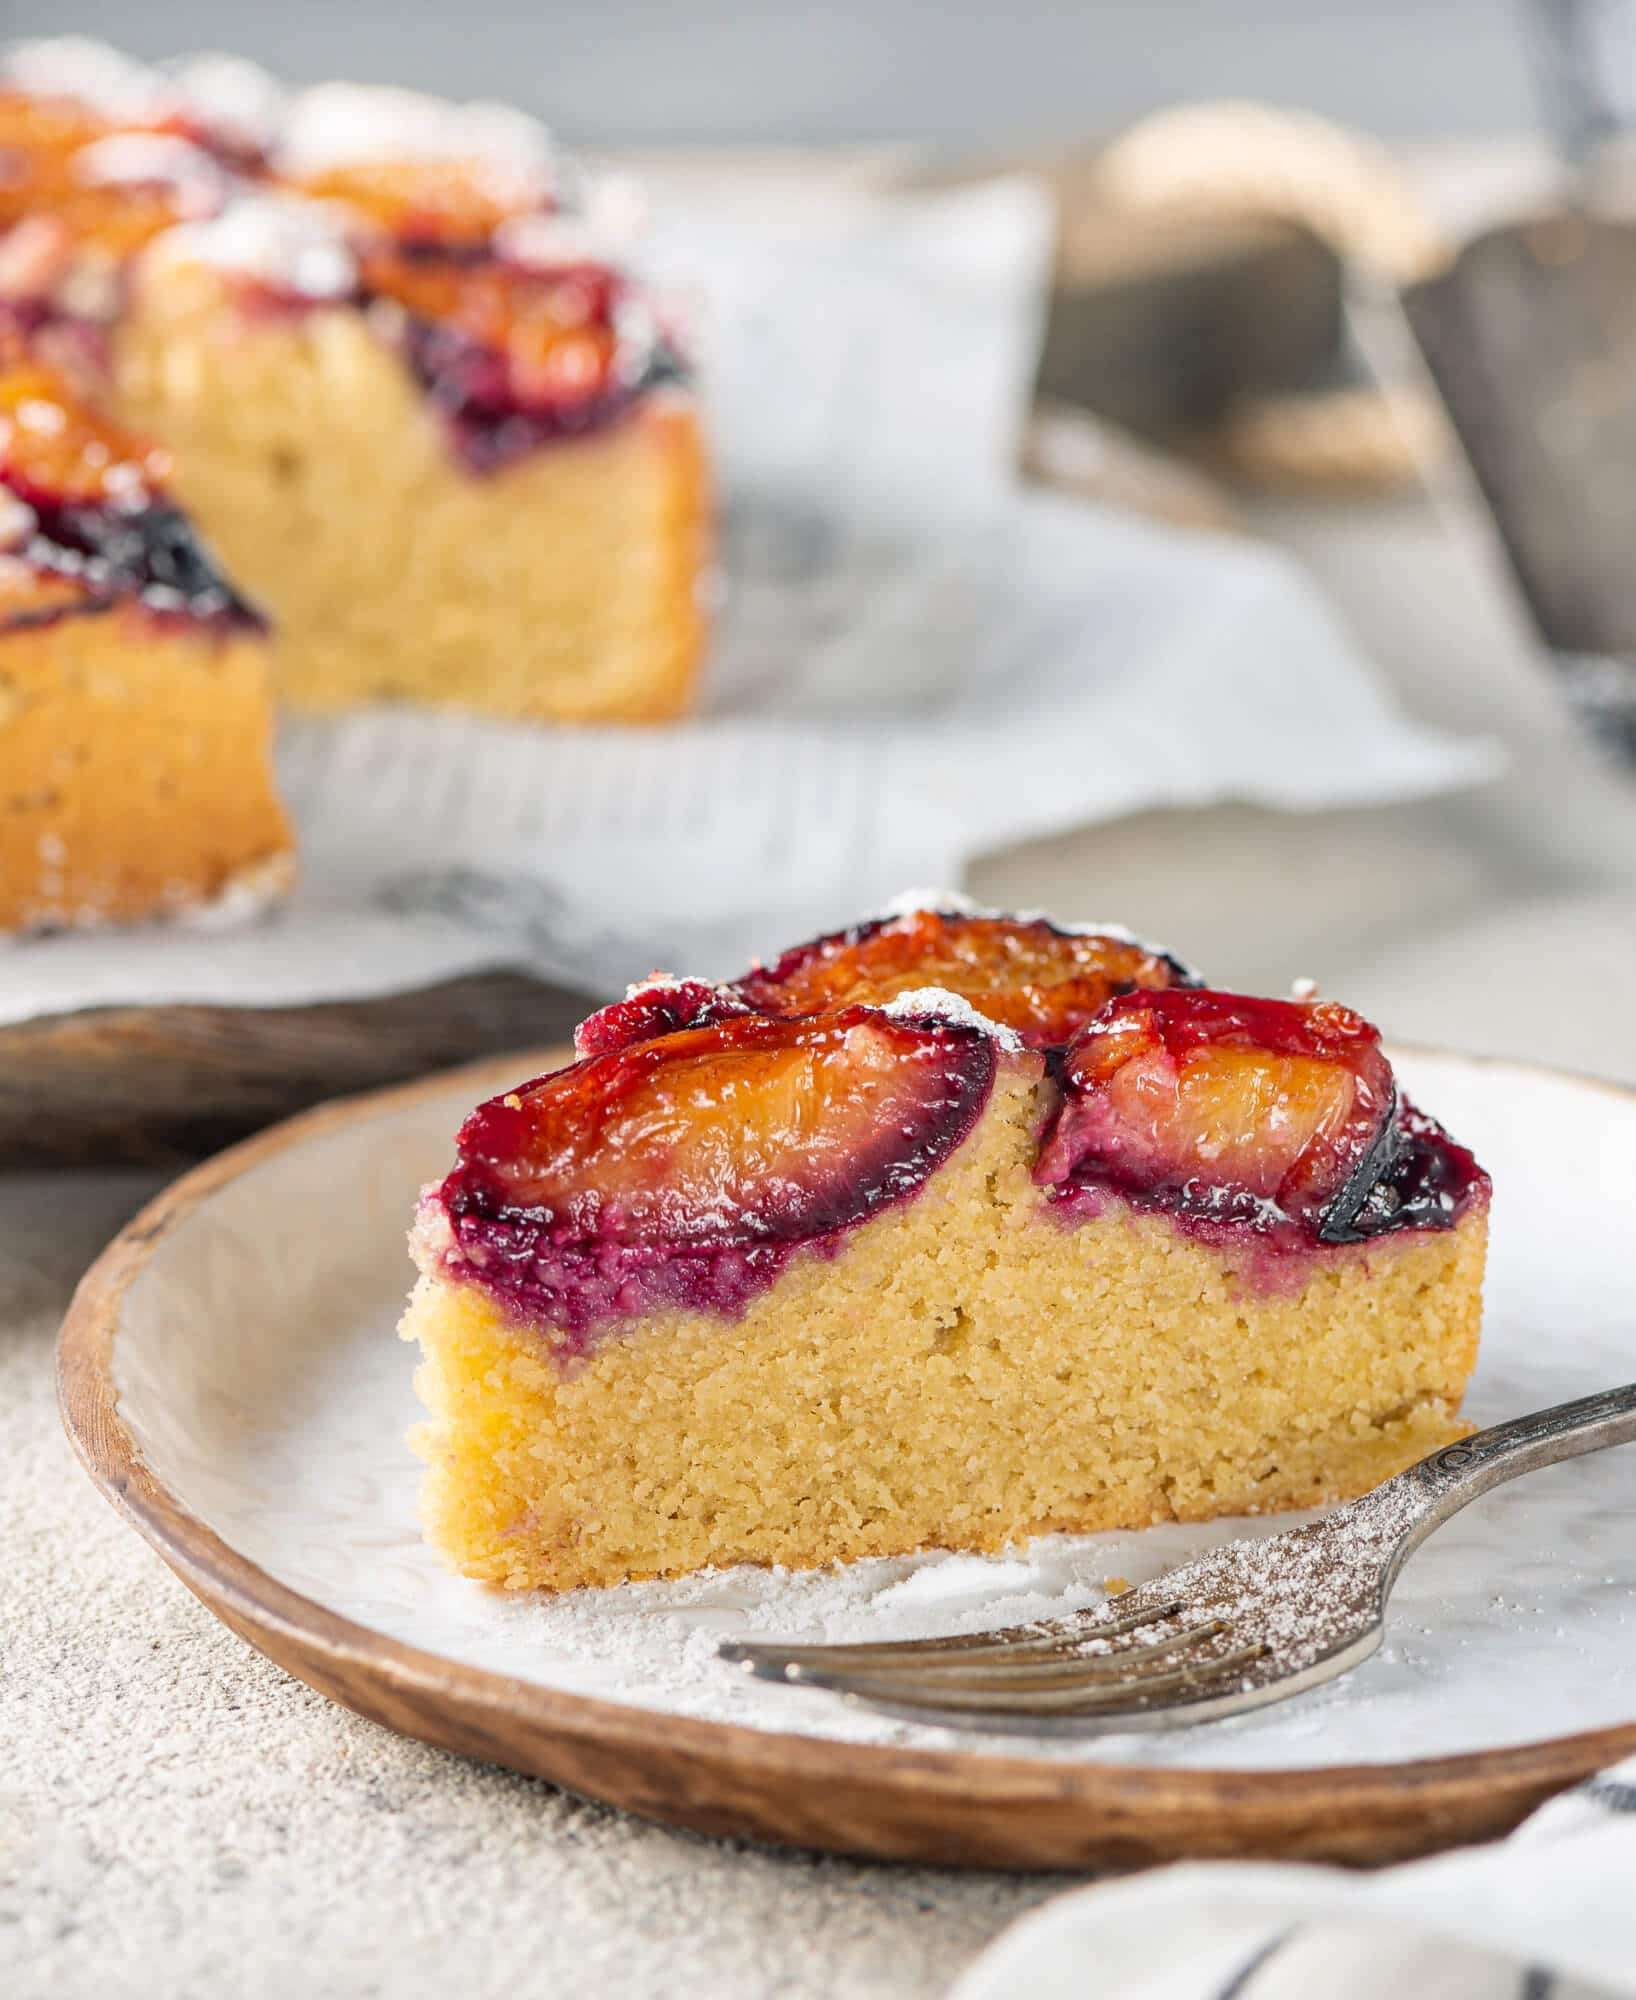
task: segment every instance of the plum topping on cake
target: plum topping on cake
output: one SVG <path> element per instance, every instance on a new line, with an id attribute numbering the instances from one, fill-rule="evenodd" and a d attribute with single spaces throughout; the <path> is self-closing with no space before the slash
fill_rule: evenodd
<path id="1" fill-rule="evenodd" d="M 259 626 L 259 618 L 234 591 L 204 550 L 186 517 L 162 492 L 169 456 L 106 421 L 57 374 L 20 355 L 6 356 L 0 343 L 0 536 L 9 575 L 5 615 L 39 618 L 77 609 L 100 610 L 122 599 L 138 599 L 152 613 Z"/>
<path id="2" fill-rule="evenodd" d="M 39 240 L 47 229 L 54 239 L 55 268 L 39 267 L 55 287 L 70 266 L 78 266 L 80 303 L 100 269 L 104 279 L 162 232 L 185 220 L 216 211 L 226 196 L 230 163 L 210 133 L 178 112 L 151 122 L 113 121 L 67 99 L 32 97 L 0 89 L 0 234 L 10 226 Z M 17 286 L 6 267 L 18 261 L 9 238 L 0 265 L 0 290 L 15 298 Z M 114 303 L 112 294 L 101 303 L 105 311 Z"/>
<path id="3" fill-rule="evenodd" d="M 632 988 L 624 1000 L 612 1003 L 587 1018 L 575 1031 L 574 1046 L 579 1057 L 599 1055 L 691 1027 L 707 1026 L 756 1012 L 733 988 L 695 979 L 672 980 L 657 978 Z"/>
<path id="4" fill-rule="evenodd" d="M 1327 1002 L 1269 1000 L 1200 989 L 1132 993 L 1113 1000 L 1070 1044 L 1061 1058 L 1062 1098 L 1042 1141 L 1034 1178 L 1062 1200 L 1118 1198 L 1139 1209 L 1165 1209 L 1208 1234 L 1250 1232 L 1287 1248 L 1347 1242 L 1389 1227 L 1446 1225 L 1471 1183 L 1458 1162 L 1439 1153 L 1437 1128 L 1400 1109 L 1392 1073 L 1374 1027 L 1346 1008 Z"/>
<path id="5" fill-rule="evenodd" d="M 1440 1124 L 1399 1095 L 1394 1152 L 1351 1220 L 1350 1239 L 1359 1240 L 1405 1229 L 1438 1229 L 1452 1227 L 1474 1199 L 1487 1199 L 1491 1181 L 1469 1150 L 1453 1139 Z"/>
<path id="6" fill-rule="evenodd" d="M 344 203 L 405 249 L 482 252 L 500 225 L 538 205 L 539 197 L 499 186 L 472 169 L 454 170 L 439 160 L 384 159 L 346 161 L 301 178 L 296 183 L 302 193 L 314 198 Z"/>
<path id="7" fill-rule="evenodd" d="M 460 1131 L 457 1166 L 428 1201 L 448 1222 L 445 1269 L 490 1286 L 564 1336 L 583 1336 L 607 1320 L 668 1305 L 733 1314 L 772 1281 L 802 1246 L 833 1252 L 844 1230 L 914 1192 L 968 1134 L 987 1100 L 997 1064 L 997 1043 L 981 1030 L 949 1021 L 892 1019 L 865 1007 L 796 1020 L 745 1015 L 608 1050 L 481 1105 Z"/>
<path id="8" fill-rule="evenodd" d="M 919 909 L 893 918 L 876 920 L 797 946 L 736 984 L 756 1007 L 775 1014 L 799 1014 L 855 1003 L 882 1003 L 901 993 L 935 985 L 959 995 L 991 1019 L 1018 1032 L 1030 1047 L 1063 1045 L 1114 996 L 1139 989 L 1164 988 L 1194 983 L 1179 962 L 1122 934 L 1065 931 L 1045 920 Z"/>
<path id="9" fill-rule="evenodd" d="M 474 256 L 438 247 L 395 244 L 364 251 L 360 260 L 364 295 L 387 306 L 398 319 L 401 348 L 412 374 L 443 417 L 458 451 L 473 471 L 492 470 L 553 439 L 579 435 L 619 420 L 647 390 L 684 372 L 673 347 L 649 326 L 647 312 L 626 310 L 636 302 L 627 280 L 607 266 L 585 262 L 541 270 L 489 255 Z M 647 329 L 639 340 L 629 333 L 633 322 Z"/>

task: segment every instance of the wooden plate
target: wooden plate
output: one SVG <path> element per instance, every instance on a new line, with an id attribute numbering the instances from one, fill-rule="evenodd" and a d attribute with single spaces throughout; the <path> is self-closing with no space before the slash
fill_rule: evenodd
<path id="1" fill-rule="evenodd" d="M 359 1418 L 384 1424 L 394 1483 L 410 1359 L 383 1332 L 408 1271 L 395 1247 L 413 1187 L 446 1160 L 453 1123 L 474 1100 L 532 1067 L 517 1059 L 322 1108 L 248 1141 L 185 1175 L 123 1230 L 82 1282 L 61 1335 L 60 1390 L 67 1429 L 94 1480 L 196 1594 L 249 1643 L 331 1698 L 406 1734 L 697 1831 L 923 1863 L 1046 1869 L 1134 1866 L 1185 1856 L 1279 1856 L 1374 1864 L 1504 1832 L 1551 1793 L 1636 1748 L 1636 1672 L 1618 1630 L 1634 1594 L 1631 1469 L 1615 1452 L 1509 1487 L 1444 1530 L 1409 1568 L 1398 1603 L 1422 1574 L 1433 1581 L 1405 1610 L 1406 1631 L 1484 1620 L 1494 1591 L 1512 1602 L 1509 1616 L 1440 1657 L 1424 1714 L 1405 1706 L 1388 1734 L 1318 1695 L 1270 1712 L 1307 1731 L 1298 1769 L 1219 1729 L 1142 1740 L 1142 1751 L 1075 1746 L 1066 1756 L 837 1739 L 824 1698 L 807 1697 L 796 1728 L 745 1727 L 551 1685 L 525 1646 L 506 1672 L 458 1655 L 486 1647 L 485 1625 L 550 1612 L 429 1571 L 410 1527 L 346 1454 Z M 1406 1058 L 1409 1084 L 1492 1159 L 1498 1186 L 1490 1343 L 1473 1406 L 1481 1419 L 1634 1375 L 1627 1277 L 1601 1236 L 1636 1200 L 1636 1096 L 1545 1072 L 1424 1055 Z M 267 1429 L 284 1404 L 332 1426 L 322 1450 Z M 1461 1752 L 1372 1762 L 1378 1744 L 1438 1740 L 1442 1729 Z M 1566 1565 L 1507 1574 L 1506 1563 L 1568 1549 Z M 1543 1299 L 1557 1302 L 1552 1344 L 1539 1339 Z M 1519 1595 L 1545 1600 L 1532 1627 L 1519 1617 Z M 1349 1761 L 1311 1766 L 1337 1743 L 1354 1745 Z M 365 1401 L 349 1372 L 360 1359 L 372 1371 Z M 1560 1197 L 1536 1224 L 1541 1188 Z M 1451 1536 L 1441 1583 L 1431 1564 Z"/>

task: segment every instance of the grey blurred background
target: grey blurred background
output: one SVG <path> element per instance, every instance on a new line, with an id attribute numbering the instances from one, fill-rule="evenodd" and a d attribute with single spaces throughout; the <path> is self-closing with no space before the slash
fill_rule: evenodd
<path id="1" fill-rule="evenodd" d="M 1537 122 L 1523 0 L 1018 0 L 976 5 L 967 0 L 581 0 L 531 7 L 494 0 L 389 0 L 339 10 L 312 0 L 237 8 L 228 0 L 156 0 L 156 5 L 57 5 L 48 0 L 4 0 L 0 15 L 6 34 L 97 33 L 149 58 L 201 47 L 232 48 L 297 81 L 339 74 L 394 81 L 456 95 L 502 94 L 545 116 L 566 138 L 583 142 L 918 140 L 957 151 L 1050 144 L 1103 131 L 1177 98 L 1245 95 L 1306 106 L 1393 136 L 1497 131 Z"/>

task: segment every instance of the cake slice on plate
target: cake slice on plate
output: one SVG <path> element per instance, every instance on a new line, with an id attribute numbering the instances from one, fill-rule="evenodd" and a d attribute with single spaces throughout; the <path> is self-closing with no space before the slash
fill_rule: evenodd
<path id="1" fill-rule="evenodd" d="M 282 893 L 292 875 L 291 834 L 274 789 L 271 765 L 272 720 L 265 625 L 217 566 L 165 489 L 166 456 L 107 421 L 65 380 L 0 335 L 0 930 L 11 931 L 249 910 Z"/>
<path id="2" fill-rule="evenodd" d="M 1457 1408 L 1476 1355 L 1489 1183 L 1468 1152 L 1401 1098 L 1374 1029 L 1341 1006 L 1220 994 L 1127 934 L 928 909 L 817 941 L 734 983 L 652 982 L 584 1024 L 579 1061 L 479 1107 L 460 1131 L 454 1170 L 424 1196 L 411 1242 L 422 1272 L 402 1330 L 422 1343 L 427 1534 L 466 1575 L 514 1587 L 572 1588 L 740 1562 L 802 1566 L 937 1547 L 991 1550 L 1023 1537 L 1305 1505 L 1357 1493 L 1463 1431 Z M 916 953 L 941 984 L 904 985 Z"/>

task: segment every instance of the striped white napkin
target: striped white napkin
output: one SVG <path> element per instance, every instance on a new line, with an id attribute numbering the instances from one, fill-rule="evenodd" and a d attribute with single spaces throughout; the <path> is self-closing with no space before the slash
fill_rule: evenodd
<path id="1" fill-rule="evenodd" d="M 1254 2000 L 1597 2000 L 1636 1995 L 1636 1757 L 1544 1805 L 1509 1839 L 1366 1875 L 1316 1866 L 1226 1862 L 1180 1865 L 1080 1890 L 1051 1902 L 1004 1933 L 955 1985 L 954 2000 Z"/>

